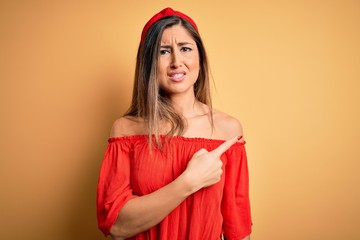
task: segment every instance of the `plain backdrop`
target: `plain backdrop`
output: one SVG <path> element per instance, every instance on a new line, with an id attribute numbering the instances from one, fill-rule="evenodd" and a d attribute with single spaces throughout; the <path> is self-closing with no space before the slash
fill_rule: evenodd
<path id="1" fill-rule="evenodd" d="M 130 102 L 136 54 L 142 27 L 153 14 L 168 6 L 190 15 L 198 25 L 209 55 L 213 82 L 214 107 L 237 117 L 243 124 L 249 163 L 252 212 L 254 222 L 252 240 L 353 240 L 360 239 L 359 217 L 360 213 L 360 143 L 360 2 L 356 0 L 254 0 L 195 1 L 186 0 L 78 1 L 2 0 L 0 4 L 0 182 L 0 239 L 55 240 L 92 240 L 105 239 L 97 228 L 95 202 L 97 178 L 112 122 L 123 114 Z"/>

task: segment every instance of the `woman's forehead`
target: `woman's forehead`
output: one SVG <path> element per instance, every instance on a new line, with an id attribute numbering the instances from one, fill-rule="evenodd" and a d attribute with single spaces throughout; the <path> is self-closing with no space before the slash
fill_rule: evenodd
<path id="1" fill-rule="evenodd" d="M 181 43 L 186 43 L 184 42 L 191 43 L 195 43 L 195 41 L 192 36 L 186 28 L 181 25 L 175 25 L 173 26 L 168 28 L 164 30 L 161 40 L 161 44 Z"/>

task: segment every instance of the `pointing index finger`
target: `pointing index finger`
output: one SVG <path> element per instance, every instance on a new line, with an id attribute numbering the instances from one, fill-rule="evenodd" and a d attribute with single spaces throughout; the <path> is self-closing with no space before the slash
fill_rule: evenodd
<path id="1" fill-rule="evenodd" d="M 233 138 L 226 141 L 219 146 L 211 152 L 217 155 L 218 156 L 220 156 L 226 151 L 233 145 L 237 142 L 242 138 L 242 136 L 238 136 L 238 137 Z"/>

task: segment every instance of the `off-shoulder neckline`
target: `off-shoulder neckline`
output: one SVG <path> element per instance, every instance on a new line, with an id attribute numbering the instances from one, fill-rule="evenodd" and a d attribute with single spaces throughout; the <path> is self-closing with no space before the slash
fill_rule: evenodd
<path id="1" fill-rule="evenodd" d="M 207 142 L 222 143 L 226 141 L 227 140 L 217 139 L 208 138 L 200 137 L 195 137 L 175 136 L 169 136 L 171 139 L 172 140 L 184 141 L 193 142 Z M 133 141 L 136 140 L 146 140 L 148 136 L 148 135 L 143 134 L 139 134 L 137 135 L 119 136 L 111 137 L 107 140 L 110 142 L 115 142 L 121 140 Z M 163 139 L 167 137 L 166 135 L 165 135 L 158 135 Z M 246 142 L 247 141 L 244 141 L 240 142 L 237 143 L 241 144 L 245 144 Z"/>

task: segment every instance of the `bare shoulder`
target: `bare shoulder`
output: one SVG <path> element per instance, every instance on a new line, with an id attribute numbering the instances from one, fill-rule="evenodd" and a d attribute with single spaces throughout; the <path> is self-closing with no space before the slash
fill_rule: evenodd
<path id="1" fill-rule="evenodd" d="M 129 116 L 125 116 L 118 119 L 114 122 L 110 133 L 110 137 L 116 137 L 127 136 L 143 134 L 144 132 L 144 123 L 141 119 L 134 117 Z"/>
<path id="2" fill-rule="evenodd" d="M 214 109 L 213 112 L 213 116 L 215 129 L 215 133 L 218 138 L 226 140 L 237 136 L 243 136 L 243 129 L 241 124 L 239 120 L 234 117 L 227 114 L 218 110 Z"/>

